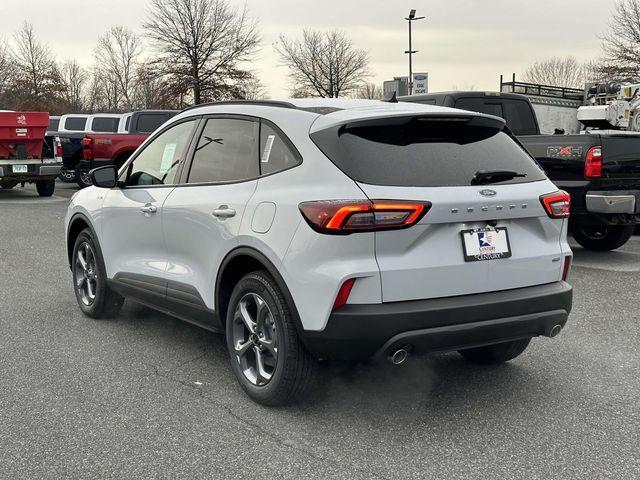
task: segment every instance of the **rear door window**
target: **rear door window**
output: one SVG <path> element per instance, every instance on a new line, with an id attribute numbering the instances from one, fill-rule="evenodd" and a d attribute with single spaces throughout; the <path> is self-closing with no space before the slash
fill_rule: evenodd
<path id="1" fill-rule="evenodd" d="M 257 178 L 259 174 L 258 159 L 258 144 L 259 122 L 250 120 L 221 118 L 208 119 L 198 141 L 192 162 L 188 178 L 188 183 L 218 183 L 235 182 Z"/>
<path id="2" fill-rule="evenodd" d="M 355 126 L 351 128 L 330 129 L 312 134 L 312 138 L 319 147 L 339 168 L 356 181 L 377 185 L 429 187 L 471 185 L 471 181 L 477 172 L 483 170 L 512 170 L 524 175 L 500 183 L 511 184 L 538 181 L 545 178 L 545 174 L 525 150 L 500 128 L 487 126 L 486 120 L 473 122 L 467 117 L 458 119 L 421 117 L 413 119 L 404 124 Z"/>

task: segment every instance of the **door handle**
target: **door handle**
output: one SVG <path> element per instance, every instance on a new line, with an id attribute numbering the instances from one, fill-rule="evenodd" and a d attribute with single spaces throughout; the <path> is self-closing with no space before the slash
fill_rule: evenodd
<path id="1" fill-rule="evenodd" d="M 231 208 L 226 205 L 222 205 L 217 209 L 215 209 L 212 213 L 213 216 L 220 218 L 228 218 L 233 217 L 237 214 L 236 213 L 235 209 Z"/>
<path id="2" fill-rule="evenodd" d="M 157 212 L 157 207 L 153 205 L 148 204 L 140 208 L 140 210 L 143 214 L 147 215 L 149 214 L 153 214 Z"/>

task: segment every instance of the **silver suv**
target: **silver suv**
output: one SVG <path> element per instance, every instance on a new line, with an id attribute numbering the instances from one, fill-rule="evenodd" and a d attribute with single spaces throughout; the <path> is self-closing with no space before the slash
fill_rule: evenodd
<path id="1" fill-rule="evenodd" d="M 224 102 L 186 110 L 162 126 L 131 157 L 119 172 L 109 165 L 92 171 L 93 186 L 74 195 L 66 219 L 68 253 L 78 305 L 87 316 L 98 318 L 116 315 L 126 297 L 226 336 L 233 371 L 243 389 L 256 401 L 270 405 L 286 403 L 307 389 L 318 359 L 360 359 L 379 355 L 401 364 L 411 351 L 458 350 L 466 359 L 481 363 L 506 362 L 523 352 L 533 336 L 555 336 L 565 324 L 571 308 L 571 287 L 565 283 L 573 256 L 566 240 L 569 197 L 554 186 L 526 151 L 515 141 L 500 118 L 441 107 L 371 101 L 310 99 L 281 102 Z"/>

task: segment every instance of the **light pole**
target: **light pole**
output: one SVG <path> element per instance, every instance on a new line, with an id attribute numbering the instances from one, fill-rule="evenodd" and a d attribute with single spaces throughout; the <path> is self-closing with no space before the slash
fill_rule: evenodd
<path id="1" fill-rule="evenodd" d="M 410 96 L 413 92 L 412 64 L 412 54 L 419 52 L 416 50 L 412 50 L 412 22 L 418 20 L 424 19 L 424 16 L 416 17 L 416 9 L 411 9 L 408 17 L 404 17 L 408 22 L 409 45 L 409 49 L 404 53 L 409 55 L 409 66 L 408 93 Z"/>

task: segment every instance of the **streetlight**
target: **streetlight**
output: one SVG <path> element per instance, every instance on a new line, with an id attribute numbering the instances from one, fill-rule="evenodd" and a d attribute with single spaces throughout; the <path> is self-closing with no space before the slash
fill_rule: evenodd
<path id="1" fill-rule="evenodd" d="M 409 80 L 408 84 L 410 96 L 413 92 L 412 64 L 412 54 L 419 52 L 416 50 L 412 50 L 412 22 L 418 20 L 424 19 L 424 16 L 416 17 L 416 9 L 411 9 L 408 17 L 404 19 L 408 21 L 409 43 L 409 49 L 404 53 L 409 55 Z"/>

